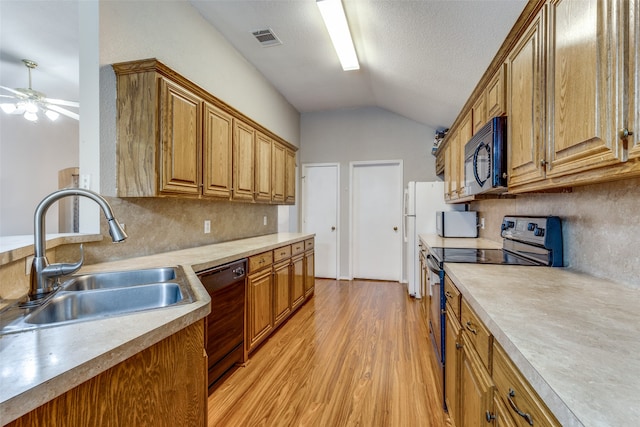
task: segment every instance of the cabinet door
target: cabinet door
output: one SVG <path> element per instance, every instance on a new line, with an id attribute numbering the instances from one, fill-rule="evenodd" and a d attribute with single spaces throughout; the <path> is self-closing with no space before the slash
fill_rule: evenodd
<path id="1" fill-rule="evenodd" d="M 444 197 L 446 201 L 451 200 L 452 196 L 452 190 L 453 186 L 452 179 L 452 167 L 451 163 L 452 151 L 452 141 L 455 135 L 451 134 L 448 142 L 444 149 L 444 193 L 445 191 Z"/>
<path id="2" fill-rule="evenodd" d="M 616 7 L 622 7 L 616 0 L 585 0 L 578 2 L 567 0 L 553 0 L 549 2 L 548 91 L 548 134 L 546 177 L 550 178 L 600 167 L 618 162 L 621 156 L 616 115 L 618 110 L 617 87 L 620 75 L 616 33 Z"/>
<path id="3" fill-rule="evenodd" d="M 160 79 L 160 130 L 161 134 L 160 147 L 160 164 L 162 169 L 160 173 L 160 192 L 198 195 L 200 191 L 199 185 L 201 174 L 200 160 L 201 144 L 201 116 L 203 100 L 186 90 L 164 79 Z"/>
<path id="4" fill-rule="evenodd" d="M 290 262 L 288 260 L 274 266 L 274 280 L 273 284 L 274 292 L 274 327 L 278 326 L 281 323 L 288 317 L 291 311 L 290 290 Z"/>
<path id="5" fill-rule="evenodd" d="M 628 69 L 626 74 L 628 81 L 628 87 L 622 97 L 624 99 L 625 94 L 628 99 L 627 115 L 621 127 L 634 133 L 626 139 L 626 143 L 629 148 L 629 158 L 636 158 L 640 157 L 640 0 L 631 0 L 627 2 L 629 9 L 627 14 L 628 20 L 627 24 L 629 28 L 629 42 L 626 50 L 626 54 L 628 58 Z"/>
<path id="6" fill-rule="evenodd" d="M 234 126 L 233 145 L 233 193 L 232 198 L 235 200 L 254 200 L 254 174 L 255 134 L 254 129 L 250 126 L 238 120 L 234 119 L 233 126 Z"/>
<path id="7" fill-rule="evenodd" d="M 517 427 L 516 423 L 509 414 L 509 410 L 503 402 L 495 392 L 494 394 L 494 413 L 488 413 L 487 421 L 490 421 L 494 427 Z"/>
<path id="8" fill-rule="evenodd" d="M 260 201 L 267 202 L 271 201 L 272 158 L 272 140 L 265 135 L 259 132 L 256 132 L 256 142 L 255 187 L 255 200 Z"/>
<path id="9" fill-rule="evenodd" d="M 248 340 L 247 345 L 249 351 L 256 347 L 260 342 L 270 334 L 273 329 L 273 297 L 272 274 L 271 268 L 267 268 L 248 277 L 248 289 L 249 293 L 248 304 Z"/>
<path id="10" fill-rule="evenodd" d="M 445 349 L 445 401 L 448 413 L 452 421 L 452 425 L 456 425 L 460 418 L 459 412 L 460 390 L 459 380 L 460 376 L 460 365 L 462 349 L 461 339 L 460 335 L 461 331 L 461 325 L 448 305 L 446 312 Z"/>
<path id="11" fill-rule="evenodd" d="M 459 179 L 459 174 L 458 170 L 459 166 L 458 158 L 459 148 L 459 128 L 450 135 L 448 143 L 445 149 L 445 199 L 450 200 L 454 200 L 458 198 Z"/>
<path id="12" fill-rule="evenodd" d="M 545 5 L 535 18 L 507 58 L 507 64 L 509 109 L 508 116 L 508 183 L 510 190 L 512 186 L 538 181 L 544 178 L 544 166 L 540 163 L 545 161 L 543 148 L 544 124 L 543 120 L 544 78 L 544 30 L 546 11 Z"/>
<path id="13" fill-rule="evenodd" d="M 461 427 L 480 427 L 486 425 L 486 412 L 493 413 L 493 392 L 494 386 L 488 373 L 480 361 L 470 341 L 469 342 L 464 334 L 461 334 L 463 345 L 460 379 L 461 393 L 460 407 L 461 421 Z"/>
<path id="14" fill-rule="evenodd" d="M 295 310 L 304 301 L 305 295 L 305 269 L 304 256 L 302 255 L 292 259 L 291 266 L 292 271 L 291 282 L 291 302 L 292 310 Z"/>
<path id="15" fill-rule="evenodd" d="M 203 194 L 208 196 L 217 197 L 228 199 L 231 197 L 232 179 L 232 147 L 233 129 L 232 116 L 224 112 L 211 104 L 205 103 L 204 124 L 203 159 Z"/>
<path id="16" fill-rule="evenodd" d="M 305 277 L 304 284 L 305 294 L 305 298 L 309 297 L 313 294 L 315 285 L 315 277 L 314 256 L 314 252 L 310 251 L 305 253 L 304 261 L 305 263 Z"/>
<path id="17" fill-rule="evenodd" d="M 458 196 L 463 198 L 466 194 L 465 181 L 465 167 L 464 163 L 465 159 L 465 145 L 473 137 L 473 128 L 472 113 L 470 110 L 460 124 L 460 130 L 458 134 L 458 140 L 457 165 L 457 170 L 458 176 L 457 180 L 458 184 Z"/>
<path id="18" fill-rule="evenodd" d="M 480 128 L 485 124 L 487 120 L 486 113 L 486 100 L 482 93 L 478 98 L 474 104 L 472 108 L 473 128 L 473 134 L 475 135 Z"/>
<path id="19" fill-rule="evenodd" d="M 294 151 L 287 149 L 285 153 L 285 204 L 293 204 L 295 203 L 296 167 L 296 154 Z"/>
<path id="20" fill-rule="evenodd" d="M 285 186 L 285 173 L 286 149 L 283 145 L 275 141 L 274 140 L 272 155 L 272 191 L 271 200 L 276 203 L 284 203 L 286 187 Z"/>
<path id="21" fill-rule="evenodd" d="M 503 116 L 507 114 L 506 99 L 506 64 L 504 64 L 489 83 L 485 92 L 486 116 L 485 124 L 490 119 L 497 116 Z"/>

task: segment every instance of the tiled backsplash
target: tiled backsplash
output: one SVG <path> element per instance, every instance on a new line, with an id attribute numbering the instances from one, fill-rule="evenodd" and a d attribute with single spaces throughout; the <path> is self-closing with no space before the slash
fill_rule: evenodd
<path id="1" fill-rule="evenodd" d="M 485 229 L 480 231 L 480 236 L 501 242 L 500 225 L 503 217 L 510 214 L 523 215 L 556 215 L 562 218 L 563 226 L 564 262 L 565 266 L 599 277 L 605 277 L 628 285 L 635 288 L 640 288 L 640 253 L 637 248 L 640 247 L 640 178 L 573 188 L 572 193 L 547 193 L 520 195 L 513 199 L 484 200 L 472 203 L 471 209 L 479 212 L 479 217 L 485 217 Z"/>
<path id="2" fill-rule="evenodd" d="M 277 206 L 245 203 L 236 203 L 221 201 L 169 198 L 107 198 L 118 221 L 125 224 L 125 230 L 129 237 L 122 243 L 114 244 L 109 237 L 106 222 L 101 220 L 101 232 L 105 237 L 101 242 L 85 244 L 85 264 L 90 264 L 158 253 L 232 240 L 268 234 L 277 232 Z M 57 257 L 61 260 L 75 260 L 78 256 L 78 249 L 76 245 L 67 245 L 57 248 Z M 204 234 L 204 220 L 211 220 L 211 233 Z M 267 225 L 263 225 L 266 216 Z"/>

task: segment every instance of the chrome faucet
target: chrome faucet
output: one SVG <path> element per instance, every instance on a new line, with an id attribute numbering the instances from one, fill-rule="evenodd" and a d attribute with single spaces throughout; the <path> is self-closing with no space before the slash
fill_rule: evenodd
<path id="1" fill-rule="evenodd" d="M 30 288 L 28 299 L 32 304 L 45 297 L 57 288 L 57 277 L 72 274 L 81 268 L 84 260 L 84 252 L 81 244 L 81 259 L 76 263 L 71 264 L 65 263 L 49 264 L 46 256 L 45 243 L 46 239 L 45 228 L 45 216 L 48 209 L 53 203 L 67 196 L 83 196 L 93 200 L 102 208 L 109 225 L 109 231 L 113 242 L 120 242 L 126 239 L 127 235 L 114 217 L 111 207 L 107 201 L 99 194 L 89 190 L 77 188 L 69 188 L 56 191 L 45 197 L 36 208 L 34 216 L 34 259 L 31 267 Z"/>

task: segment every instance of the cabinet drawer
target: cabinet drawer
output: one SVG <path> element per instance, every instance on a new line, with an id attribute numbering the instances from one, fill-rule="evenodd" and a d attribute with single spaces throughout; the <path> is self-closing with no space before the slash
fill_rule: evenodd
<path id="1" fill-rule="evenodd" d="M 304 252 L 305 248 L 305 243 L 304 241 L 300 241 L 300 242 L 293 243 L 291 246 L 291 253 L 292 255 L 296 255 L 301 253 Z"/>
<path id="2" fill-rule="evenodd" d="M 490 361 L 491 361 L 492 341 L 492 337 L 490 333 L 476 315 L 464 299 L 461 299 L 461 322 L 464 333 L 472 343 L 485 367 L 491 372 Z"/>
<path id="3" fill-rule="evenodd" d="M 305 250 L 310 250 L 314 248 L 314 239 L 312 238 L 304 241 L 305 246 Z"/>
<path id="4" fill-rule="evenodd" d="M 273 256 L 274 262 L 277 262 L 281 260 L 286 259 L 291 257 L 291 245 L 287 245 L 276 249 L 273 252 Z"/>
<path id="5" fill-rule="evenodd" d="M 519 371 L 513 364 L 502 348 L 497 343 L 493 343 L 493 377 L 496 387 L 497 393 L 506 405 L 511 416 L 518 426 L 561 426 L 549 410 Z"/>
<path id="6" fill-rule="evenodd" d="M 460 319 L 460 292 L 449 278 L 445 275 L 444 290 L 444 294 L 447 302 L 458 320 Z"/>
<path id="7" fill-rule="evenodd" d="M 270 266 L 273 262 L 273 251 L 269 251 L 250 257 L 249 260 L 249 272 L 254 272 L 266 267 Z"/>

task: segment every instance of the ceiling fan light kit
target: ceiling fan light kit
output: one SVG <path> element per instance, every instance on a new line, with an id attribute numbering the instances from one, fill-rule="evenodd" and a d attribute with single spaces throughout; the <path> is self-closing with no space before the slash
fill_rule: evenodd
<path id="1" fill-rule="evenodd" d="M 33 122 L 37 122 L 39 117 L 38 113 L 42 111 L 49 120 L 54 121 L 58 119 L 61 114 L 66 116 L 75 120 L 79 120 L 79 114 L 59 106 L 63 105 L 67 107 L 79 108 L 79 102 L 48 98 L 45 94 L 32 89 L 31 70 L 36 68 L 38 65 L 35 61 L 24 59 L 22 61 L 28 69 L 29 77 L 29 84 L 28 88 L 18 88 L 14 89 L 3 86 L 0 87 L 12 95 L 0 95 L 0 97 L 13 99 L 13 102 L 6 103 L 0 103 L 0 109 L 7 114 L 18 115 L 22 115 L 27 120 Z"/>
<path id="2" fill-rule="evenodd" d="M 331 39 L 344 71 L 357 70 L 360 68 L 359 63 L 344 10 L 342 4 L 341 0 L 317 0 L 316 3 L 319 9 Z"/>

